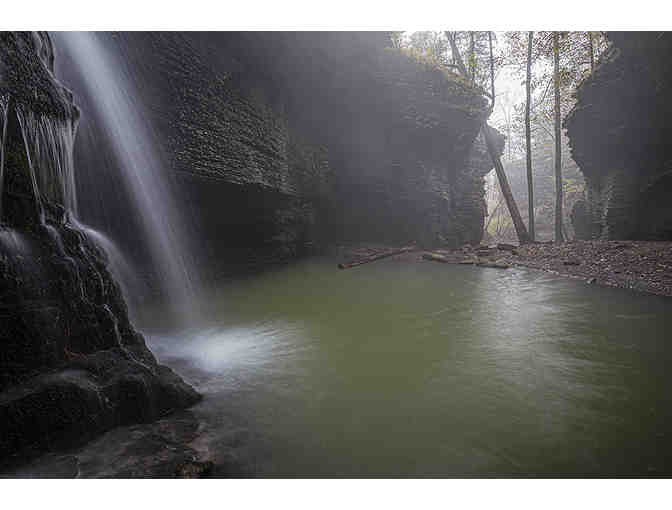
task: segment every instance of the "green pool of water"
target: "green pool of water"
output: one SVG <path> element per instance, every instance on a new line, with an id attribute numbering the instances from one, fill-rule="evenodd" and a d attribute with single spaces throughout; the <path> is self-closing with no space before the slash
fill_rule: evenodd
<path id="1" fill-rule="evenodd" d="M 421 262 L 415 263 L 387 260 L 340 272 L 332 259 L 313 259 L 217 288 L 198 302 L 199 326 L 183 332 L 164 327 L 169 318 L 160 310 L 148 311 L 140 321 L 157 356 L 180 372 L 206 396 L 194 410 L 203 424 L 198 446 L 222 463 L 234 460 L 258 475 L 295 476 L 400 476 L 655 475 L 672 474 L 672 300 L 595 286 L 525 270 L 499 270 Z"/>

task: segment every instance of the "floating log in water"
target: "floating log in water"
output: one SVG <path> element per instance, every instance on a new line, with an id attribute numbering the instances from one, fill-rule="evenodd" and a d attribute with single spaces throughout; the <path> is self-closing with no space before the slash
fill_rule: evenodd
<path id="1" fill-rule="evenodd" d="M 346 263 L 342 263 L 338 264 L 338 269 L 346 269 L 360 265 L 376 261 L 381 259 L 411 251 L 415 250 L 417 248 L 413 245 L 400 248 L 389 250 L 372 255 L 359 260 L 353 261 Z"/>

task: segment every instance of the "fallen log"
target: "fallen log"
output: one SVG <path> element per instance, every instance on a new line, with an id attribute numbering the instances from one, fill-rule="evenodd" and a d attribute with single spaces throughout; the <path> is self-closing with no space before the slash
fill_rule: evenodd
<path id="1" fill-rule="evenodd" d="M 448 263 L 451 262 L 448 258 L 442 255 L 435 253 L 424 253 L 422 256 L 423 259 L 427 260 L 440 262 L 444 263 Z"/>
<path id="2" fill-rule="evenodd" d="M 359 260 L 353 261 L 346 263 L 339 263 L 338 266 L 339 269 L 346 269 L 361 265 L 379 260 L 385 258 L 404 253 L 416 250 L 416 246 L 408 246 L 401 248 L 389 250 L 369 256 Z"/>

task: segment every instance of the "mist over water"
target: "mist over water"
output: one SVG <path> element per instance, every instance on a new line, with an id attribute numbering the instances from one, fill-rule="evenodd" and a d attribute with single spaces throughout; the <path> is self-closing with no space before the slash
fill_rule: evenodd
<path id="1" fill-rule="evenodd" d="M 198 301 L 204 317 L 202 330 L 191 335 L 165 329 L 162 309 L 147 310 L 142 323 L 153 351 L 197 387 L 206 398 L 192 410 L 202 423 L 203 433 L 195 444 L 206 456 L 224 464 L 233 460 L 251 474 L 284 476 L 469 475 L 599 475 L 672 473 L 670 461 L 672 413 L 669 336 L 669 299 L 604 288 L 526 270 L 506 271 L 439 264 L 386 261 L 338 272 L 332 259 L 314 259 L 215 289 Z"/>
<path id="2" fill-rule="evenodd" d="M 134 208 L 143 230 L 142 237 L 154 262 L 157 275 L 156 285 L 161 289 L 163 295 L 186 320 L 194 293 L 194 272 L 190 264 L 182 219 L 175 202 L 169 173 L 165 168 L 145 115 L 128 66 L 124 65 L 123 55 L 112 54 L 100 39 L 105 35 L 89 32 L 55 32 L 53 36 L 58 48 L 65 52 L 77 68 L 78 74 L 96 112 L 82 112 L 85 116 L 94 113 L 114 151 L 120 178 L 128 195 L 132 198 Z M 97 168 L 78 168 L 78 172 L 97 172 Z M 124 269 L 120 268 L 118 272 L 123 273 Z"/>

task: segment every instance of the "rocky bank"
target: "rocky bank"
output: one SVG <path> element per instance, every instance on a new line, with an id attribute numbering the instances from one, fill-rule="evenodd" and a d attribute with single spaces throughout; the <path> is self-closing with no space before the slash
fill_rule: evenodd
<path id="1" fill-rule="evenodd" d="M 562 244 L 546 243 L 533 243 L 521 246 L 505 244 L 486 246 L 465 246 L 458 250 L 437 250 L 415 254 L 416 259 L 439 262 L 482 266 L 503 269 L 514 267 L 524 267 L 584 280 L 588 283 L 615 287 L 664 296 L 672 296 L 672 242 L 638 241 L 584 241 L 579 240 Z"/>

